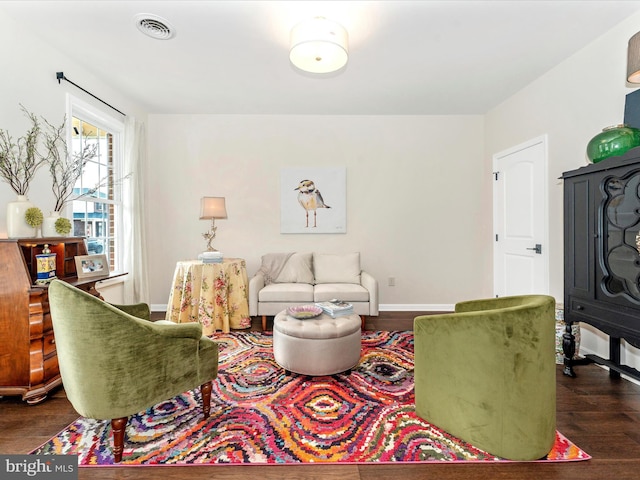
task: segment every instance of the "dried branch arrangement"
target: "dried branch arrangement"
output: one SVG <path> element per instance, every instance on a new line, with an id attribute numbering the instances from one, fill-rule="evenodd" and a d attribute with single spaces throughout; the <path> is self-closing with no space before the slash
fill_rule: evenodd
<path id="1" fill-rule="evenodd" d="M 72 200 L 73 189 L 78 179 L 81 175 L 87 162 L 97 155 L 97 143 L 85 143 L 80 153 L 70 154 L 65 137 L 66 118 L 58 128 L 46 121 L 47 127 L 43 134 L 47 160 L 52 181 L 52 189 L 55 199 L 54 211 L 60 212 L 67 203 Z M 91 193 L 86 193 L 83 195 L 91 195 Z"/>
<path id="2" fill-rule="evenodd" d="M 20 105 L 23 112 L 30 120 L 31 126 L 25 135 L 14 141 L 13 137 L 6 130 L 0 129 L 0 177 L 19 195 L 26 195 L 29 189 L 30 184 L 36 171 L 47 160 L 39 154 L 37 149 L 41 130 L 41 126 L 40 122 L 36 116 L 26 110 L 24 106 Z"/>

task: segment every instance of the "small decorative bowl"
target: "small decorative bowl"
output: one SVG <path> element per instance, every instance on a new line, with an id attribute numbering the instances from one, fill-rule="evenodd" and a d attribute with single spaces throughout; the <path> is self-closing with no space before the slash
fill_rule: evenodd
<path id="1" fill-rule="evenodd" d="M 301 305 L 303 306 L 289 307 L 287 310 L 287 314 L 297 319 L 303 320 L 313 318 L 319 316 L 323 312 L 322 308 L 318 307 L 314 305 Z"/>

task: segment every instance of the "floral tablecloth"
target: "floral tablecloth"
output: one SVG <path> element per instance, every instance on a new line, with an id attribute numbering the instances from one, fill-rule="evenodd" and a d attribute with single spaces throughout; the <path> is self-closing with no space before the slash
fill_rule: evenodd
<path id="1" fill-rule="evenodd" d="M 200 322 L 203 326 L 203 334 L 210 335 L 218 330 L 229 332 L 231 328 L 236 329 L 250 328 L 251 324 L 248 308 L 248 283 L 245 260 L 238 258 L 225 258 L 222 263 L 204 263 L 200 261 L 183 261 L 177 262 L 167 308 L 166 319 L 177 323 L 194 322 Z"/>

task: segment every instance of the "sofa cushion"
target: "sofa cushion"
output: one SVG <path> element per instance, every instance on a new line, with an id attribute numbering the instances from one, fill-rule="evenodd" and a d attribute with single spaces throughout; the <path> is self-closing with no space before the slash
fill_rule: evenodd
<path id="1" fill-rule="evenodd" d="M 348 302 L 369 302 L 369 294 L 368 290 L 358 284 L 350 283 L 326 283 L 324 284 L 317 284 L 314 289 L 314 302 L 322 302 L 331 300 L 336 298 Z"/>
<path id="2" fill-rule="evenodd" d="M 356 253 L 340 254 L 325 254 L 313 253 L 313 267 L 316 284 L 333 283 L 345 283 L 360 284 L 360 255 L 357 251 Z"/>
<path id="3" fill-rule="evenodd" d="M 313 285 L 305 283 L 272 283 L 261 289 L 258 293 L 258 298 L 259 302 L 313 302 Z"/>
<path id="4" fill-rule="evenodd" d="M 281 271 L 275 280 L 275 283 L 306 283 L 310 284 L 314 283 L 314 276 L 312 266 L 312 253 L 293 253 L 287 260 Z"/>

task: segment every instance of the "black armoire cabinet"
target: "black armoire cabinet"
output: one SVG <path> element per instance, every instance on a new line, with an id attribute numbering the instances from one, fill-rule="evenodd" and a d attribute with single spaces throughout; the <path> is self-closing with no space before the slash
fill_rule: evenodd
<path id="1" fill-rule="evenodd" d="M 640 372 L 630 366 L 621 364 L 620 351 L 621 339 L 640 349 L 640 148 L 636 148 L 619 157 L 610 158 L 563 174 L 564 186 L 564 294 L 566 331 L 563 338 L 565 361 L 564 373 L 573 376 L 575 342 L 570 330 L 573 322 L 585 322 L 609 335 L 609 358 L 605 359 L 595 355 L 587 355 L 587 360 L 608 366 L 612 376 L 618 376 L 622 373 L 640 379 Z"/>

